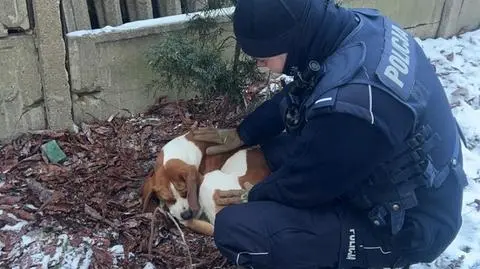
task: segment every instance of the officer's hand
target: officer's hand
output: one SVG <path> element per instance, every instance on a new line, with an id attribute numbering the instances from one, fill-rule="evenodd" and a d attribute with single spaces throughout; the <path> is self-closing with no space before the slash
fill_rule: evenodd
<path id="1" fill-rule="evenodd" d="M 201 127 L 203 128 L 198 128 L 192 131 L 193 133 L 193 140 L 207 142 L 216 143 L 219 145 L 208 147 L 206 151 L 206 155 L 213 155 L 225 152 L 236 149 L 244 145 L 244 142 L 240 138 L 235 128 L 227 129 L 220 129 L 209 127 Z"/>
<path id="2" fill-rule="evenodd" d="M 248 194 L 251 189 L 254 186 L 246 181 L 245 185 L 245 189 L 225 190 L 215 190 L 214 197 L 215 204 L 218 206 L 228 206 L 228 205 L 244 203 L 248 202 Z"/>

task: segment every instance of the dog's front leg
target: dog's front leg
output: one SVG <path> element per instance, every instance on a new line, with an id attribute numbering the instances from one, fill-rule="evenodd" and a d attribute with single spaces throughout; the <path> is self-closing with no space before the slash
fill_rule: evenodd
<path id="1" fill-rule="evenodd" d="M 195 232 L 206 235 L 210 236 L 214 236 L 213 235 L 214 226 L 211 224 L 209 222 L 197 219 L 193 219 L 185 222 L 184 225 Z"/>

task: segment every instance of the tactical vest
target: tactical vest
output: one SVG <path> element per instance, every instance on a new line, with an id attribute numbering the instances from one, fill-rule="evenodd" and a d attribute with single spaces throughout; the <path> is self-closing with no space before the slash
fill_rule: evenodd
<path id="1" fill-rule="evenodd" d="M 336 52 L 320 65 L 320 77 L 312 91 L 295 102 L 301 102 L 299 110 L 303 117 L 304 124 L 308 124 L 309 118 L 322 113 L 348 113 L 376 125 L 385 133 L 395 149 L 388 162 L 380 164 L 362 187 L 344 197 L 355 206 L 365 210 L 372 223 L 377 226 L 390 225 L 392 234 L 398 233 L 404 225 L 405 211 L 418 205 L 415 189 L 420 188 L 438 188 L 452 171 L 463 186 L 467 185 L 466 175 L 457 160 L 461 149 L 459 128 L 449 106 L 448 101 L 434 69 L 415 40 L 399 26 L 373 9 L 352 9 L 358 20 L 358 25 L 354 30 L 342 43 Z M 375 105 L 376 100 L 372 100 L 372 86 L 379 89 L 408 109 L 411 129 L 407 135 L 396 131 L 396 124 L 392 114 L 401 112 Z M 350 84 L 365 84 L 365 92 L 352 91 L 339 94 L 339 87 Z M 282 102 L 281 108 L 284 115 L 291 104 L 287 99 Z M 376 108 L 373 114 L 372 105 Z"/>

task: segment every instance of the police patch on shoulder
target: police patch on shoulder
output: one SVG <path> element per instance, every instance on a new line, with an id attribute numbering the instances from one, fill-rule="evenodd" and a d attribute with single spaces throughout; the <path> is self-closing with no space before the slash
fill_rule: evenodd
<path id="1" fill-rule="evenodd" d="M 379 65 L 376 70 L 376 74 L 381 81 L 388 87 L 394 91 L 401 99 L 406 100 L 409 96 L 414 83 L 415 77 L 416 56 L 414 39 L 409 36 L 407 32 L 398 26 L 392 23 L 389 19 L 385 18 L 384 21 L 385 33 L 384 48 Z"/>

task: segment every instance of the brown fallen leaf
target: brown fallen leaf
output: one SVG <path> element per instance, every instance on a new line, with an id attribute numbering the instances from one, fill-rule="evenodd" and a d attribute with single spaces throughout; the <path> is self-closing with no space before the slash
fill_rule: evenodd
<path id="1" fill-rule="evenodd" d="M 140 226 L 140 222 L 136 220 L 132 219 L 130 219 L 122 222 L 122 226 L 128 229 L 132 229 L 137 227 Z"/>
<path id="2" fill-rule="evenodd" d="M 96 133 L 99 134 L 104 135 L 108 134 L 112 132 L 111 128 L 103 126 L 99 126 L 101 127 L 98 127 L 92 130 Z"/>
<path id="3" fill-rule="evenodd" d="M 17 159 L 9 159 L 11 160 L 7 160 L 1 163 L 0 164 L 0 173 L 6 174 L 14 168 L 16 167 L 19 162 L 18 163 Z"/>
<path id="4" fill-rule="evenodd" d="M 8 211 L 12 209 L 14 207 L 11 205 L 6 205 L 0 204 L 0 210 L 3 210 Z"/>
<path id="5" fill-rule="evenodd" d="M 12 170 L 16 168 L 17 168 L 17 166 L 26 162 L 34 162 L 42 160 L 42 158 L 41 154 L 35 154 L 31 156 L 23 159 L 21 161 L 13 160 L 10 161 L 11 163 L 1 171 L 0 172 L 6 174 L 10 172 Z"/>
<path id="6" fill-rule="evenodd" d="M 96 246 L 94 247 L 93 248 L 93 257 L 92 266 L 95 268 L 111 268 L 113 265 L 113 255 L 107 250 Z"/>
<path id="7" fill-rule="evenodd" d="M 21 201 L 23 197 L 19 196 L 0 196 L 0 204 L 7 205 L 12 205 L 16 204 Z"/>
<path id="8" fill-rule="evenodd" d="M 451 61 L 455 60 L 454 59 L 455 54 L 453 52 L 447 55 L 446 56 L 447 60 Z"/>
<path id="9" fill-rule="evenodd" d="M 32 221 L 36 219 L 35 215 L 26 211 L 22 209 L 11 209 L 10 212 L 14 215 L 21 219 L 29 221 Z"/>
<path id="10" fill-rule="evenodd" d="M 6 224 L 10 225 L 14 225 L 19 222 L 15 219 L 16 218 L 11 217 L 7 214 L 1 214 L 0 217 L 0 226 L 4 226 Z"/>
<path id="11" fill-rule="evenodd" d="M 27 187 L 35 194 L 40 201 L 40 202 L 45 203 L 49 201 L 52 197 L 54 191 L 47 189 L 46 188 L 42 186 L 42 184 L 32 178 L 25 178 L 26 184 L 27 182 Z"/>
<path id="12" fill-rule="evenodd" d="M 105 222 L 107 224 L 115 228 L 117 227 L 117 225 L 109 220 L 103 217 L 98 211 L 86 204 L 85 203 L 84 208 L 85 213 L 94 219 Z"/>
<path id="13" fill-rule="evenodd" d="M 60 213 L 69 213 L 72 211 L 72 207 L 71 204 L 65 203 L 61 203 L 51 204 L 47 203 L 44 207 L 41 207 L 42 211 L 44 208 L 48 210 L 46 213 L 50 215 L 54 215 Z"/>
<path id="14" fill-rule="evenodd" d="M 11 184 L 7 183 L 0 183 L 0 193 L 6 193 L 15 188 L 15 186 Z"/>

